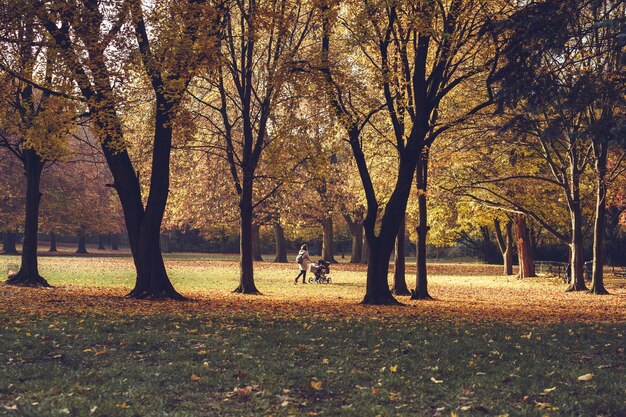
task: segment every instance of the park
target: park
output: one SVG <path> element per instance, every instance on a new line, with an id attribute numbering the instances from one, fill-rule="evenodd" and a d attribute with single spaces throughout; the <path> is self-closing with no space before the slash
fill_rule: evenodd
<path id="1" fill-rule="evenodd" d="M 626 416 L 626 2 L 616 0 L 73 0 L 0 0 L 0 416 Z"/>

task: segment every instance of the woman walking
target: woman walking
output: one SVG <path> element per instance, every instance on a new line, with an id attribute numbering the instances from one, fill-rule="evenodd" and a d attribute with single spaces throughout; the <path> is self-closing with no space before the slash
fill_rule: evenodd
<path id="1" fill-rule="evenodd" d="M 308 250 L 306 244 L 303 244 L 297 256 L 296 257 L 296 261 L 299 265 L 299 269 L 300 271 L 298 275 L 295 279 L 294 285 L 297 284 L 300 276 L 304 277 L 303 278 L 301 283 L 306 284 L 306 277 L 308 262 L 310 262 L 310 258 Z"/>

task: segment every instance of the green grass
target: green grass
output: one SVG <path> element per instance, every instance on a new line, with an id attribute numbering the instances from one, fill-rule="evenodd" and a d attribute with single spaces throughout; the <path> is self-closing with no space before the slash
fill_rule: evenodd
<path id="1" fill-rule="evenodd" d="M 543 415 L 616 416 L 625 414 L 624 354 L 617 351 L 624 346 L 625 325 L 572 326 L 558 325 L 535 327 L 500 325 L 469 325 L 396 321 L 384 324 L 376 320 L 348 321 L 297 317 L 296 311 L 292 320 L 275 320 L 270 317 L 231 317 L 210 314 L 157 317 L 110 317 L 99 315 L 84 317 L 1 317 L 0 386 L 1 414 L 25 416 L 161 416 L 324 415 L 341 416 L 452 415 Z M 581 382 L 576 377 L 593 372 L 593 381 Z M 310 381 L 322 381 L 321 390 L 314 389 Z M 247 395 L 244 388 L 258 385 Z M 201 379 L 192 381 L 192 373 Z"/>
<path id="2" fill-rule="evenodd" d="M 172 256 L 166 260 L 173 282 L 182 291 L 202 290 L 214 297 L 200 303 L 156 303 L 159 314 L 147 313 L 139 302 L 133 316 L 134 304 L 114 312 L 98 306 L 90 299 L 80 300 L 91 313 L 60 313 L 54 302 L 68 296 L 57 290 L 19 290 L 35 298 L 39 291 L 51 291 L 50 306 L 20 316 L 6 304 L 0 311 L 0 416 L 308 416 L 482 416 L 626 416 L 625 322 L 597 324 L 510 324 L 468 315 L 458 320 L 454 313 L 435 319 L 417 316 L 385 315 L 383 310 L 355 306 L 363 293 L 363 272 L 337 269 L 338 284 L 293 287 L 293 266 L 259 265 L 255 275 L 266 300 L 307 296 L 346 297 L 351 314 L 330 319 L 294 311 L 273 316 L 270 308 L 230 310 L 216 301 L 234 287 L 238 278 L 236 264 L 207 257 Z M 129 258 L 46 257 L 41 259 L 41 273 L 54 285 L 131 287 L 134 279 Z M 499 285 L 500 280 L 475 280 L 471 277 L 433 277 L 434 291 L 447 284 L 446 291 L 482 291 L 474 285 Z M 441 305 L 452 294 L 440 292 L 442 299 L 428 306 Z M 508 287 L 537 284 L 507 280 Z M 579 375 L 594 374 L 590 381 L 578 381 Z M 621 292 L 606 301 L 624 299 Z M 420 303 L 406 309 L 423 309 Z M 2 257 L 7 264 L 17 258 Z"/>

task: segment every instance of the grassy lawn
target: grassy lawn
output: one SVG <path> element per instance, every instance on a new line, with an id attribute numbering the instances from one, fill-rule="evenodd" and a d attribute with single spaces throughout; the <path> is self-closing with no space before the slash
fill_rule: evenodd
<path id="1" fill-rule="evenodd" d="M 383 308 L 358 306 L 364 291 L 364 269 L 341 265 L 333 269 L 334 285 L 293 285 L 294 265 L 258 264 L 256 277 L 263 296 L 249 297 L 229 293 L 237 283 L 236 262 L 177 255 L 166 260 L 176 287 L 197 301 L 186 303 L 135 301 L 122 298 L 134 279 L 128 258 L 42 258 L 41 272 L 57 289 L 45 290 L 0 287 L 0 416 L 245 416 L 249 415 L 298 416 L 415 416 L 532 415 L 626 416 L 625 336 L 626 332 L 626 288 L 620 280 L 606 282 L 613 295 L 606 297 L 564 293 L 562 286 L 553 280 L 524 281 L 487 275 L 469 266 L 466 274 L 446 275 L 446 266 L 435 270 L 431 282 L 435 302 L 408 302 L 406 307 Z"/>

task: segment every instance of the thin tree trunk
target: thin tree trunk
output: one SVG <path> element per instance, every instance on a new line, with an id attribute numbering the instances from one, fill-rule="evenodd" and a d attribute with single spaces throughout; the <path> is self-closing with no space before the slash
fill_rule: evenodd
<path id="1" fill-rule="evenodd" d="M 607 160 L 607 152 L 608 148 L 606 143 L 594 144 L 594 150 L 596 154 L 595 170 L 596 172 L 596 205 L 594 227 L 593 259 L 592 280 L 590 293 L 601 295 L 608 294 L 608 292 L 604 286 L 603 278 L 604 256 L 604 245 L 606 230 L 606 184 L 605 180 Z"/>
<path id="2" fill-rule="evenodd" d="M 514 219 L 516 230 L 517 247 L 519 268 L 519 277 L 521 278 L 536 277 L 534 262 L 531 251 L 530 246 L 528 229 L 527 229 L 525 216 L 521 214 L 516 214 Z"/>
<path id="3" fill-rule="evenodd" d="M 252 226 L 252 239 L 253 261 L 263 261 L 261 252 L 260 235 L 260 225 L 253 223 Z"/>
<path id="4" fill-rule="evenodd" d="M 574 202 L 571 206 L 570 209 L 572 228 L 572 240 L 570 244 L 571 262 L 571 279 L 567 291 L 580 291 L 587 290 L 584 280 L 583 236 L 582 233 L 582 215 L 579 203 Z"/>
<path id="5" fill-rule="evenodd" d="M 394 272 L 394 278 L 392 290 L 392 293 L 397 296 L 406 296 L 411 295 L 406 283 L 405 243 L 406 237 L 406 217 L 403 218 L 396 240 L 395 245 Z"/>
<path id="6" fill-rule="evenodd" d="M 273 226 L 275 242 L 275 255 L 274 262 L 279 263 L 288 263 L 287 254 L 287 250 L 285 237 L 283 229 L 279 222 L 275 222 Z"/>
<path id="7" fill-rule="evenodd" d="M 78 230 L 77 232 L 78 246 L 76 253 L 79 254 L 87 254 L 88 252 L 86 246 L 85 228 L 81 226 Z"/>
<path id="8" fill-rule="evenodd" d="M 57 247 L 56 234 L 53 232 L 51 232 L 50 235 L 50 245 L 49 252 L 57 252 Z"/>
<path id="9" fill-rule="evenodd" d="M 512 232 L 512 221 L 508 220 L 505 227 L 505 235 L 503 235 L 500 225 L 500 221 L 498 219 L 494 219 L 494 228 L 496 233 L 497 241 L 499 247 L 502 254 L 503 259 L 504 263 L 504 275 L 513 275 L 513 267 L 512 263 L 513 259 L 512 252 L 513 243 Z"/>
<path id="10" fill-rule="evenodd" d="M 105 239 L 103 234 L 99 234 L 98 237 L 98 250 L 105 250 L 106 248 L 105 249 L 104 239 Z"/>
<path id="11" fill-rule="evenodd" d="M 333 222 L 332 218 L 328 217 L 322 221 L 323 230 L 322 253 L 322 258 L 326 261 L 332 263 L 337 263 L 334 257 L 334 243 Z"/>
<path id="12" fill-rule="evenodd" d="M 43 163 L 35 150 L 26 148 L 23 152 L 23 157 L 26 180 L 26 199 L 24 231 L 24 239 L 21 258 L 21 264 L 19 272 L 8 280 L 7 284 L 14 285 L 38 287 L 50 287 L 49 283 L 39 275 L 38 266 L 38 234 L 39 208 L 41 196 L 40 189 L 40 181 L 43 168 Z"/>
<path id="13" fill-rule="evenodd" d="M 427 197 L 426 192 L 428 180 L 428 151 L 424 150 L 417 162 L 416 169 L 416 180 L 418 192 L 418 225 L 416 230 L 417 234 L 416 249 L 416 287 L 412 294 L 411 299 L 415 300 L 420 299 L 432 299 L 428 291 L 427 269 L 426 258 L 426 251 L 427 235 L 430 228 L 427 224 Z"/>
<path id="14" fill-rule="evenodd" d="M 3 254 L 8 255 L 16 255 L 18 254 L 16 246 L 17 236 L 16 232 L 4 232 L 3 249 Z"/>
<path id="15" fill-rule="evenodd" d="M 352 239 L 352 243 L 350 263 L 360 263 L 363 257 L 363 227 L 361 223 L 356 223 L 356 227 L 354 227 L 354 230 L 351 230 Z"/>
<path id="16" fill-rule="evenodd" d="M 233 292 L 245 294 L 260 294 L 254 283 L 253 259 L 252 236 L 253 206 L 252 208 L 253 184 L 253 177 L 251 172 L 244 172 L 242 188 L 239 205 L 240 211 L 240 281 L 238 286 Z"/>
<path id="17" fill-rule="evenodd" d="M 368 264 L 370 255 L 370 250 L 369 245 L 366 238 L 363 229 L 361 232 L 363 237 L 362 248 L 362 256 L 360 262 L 362 264 Z"/>

